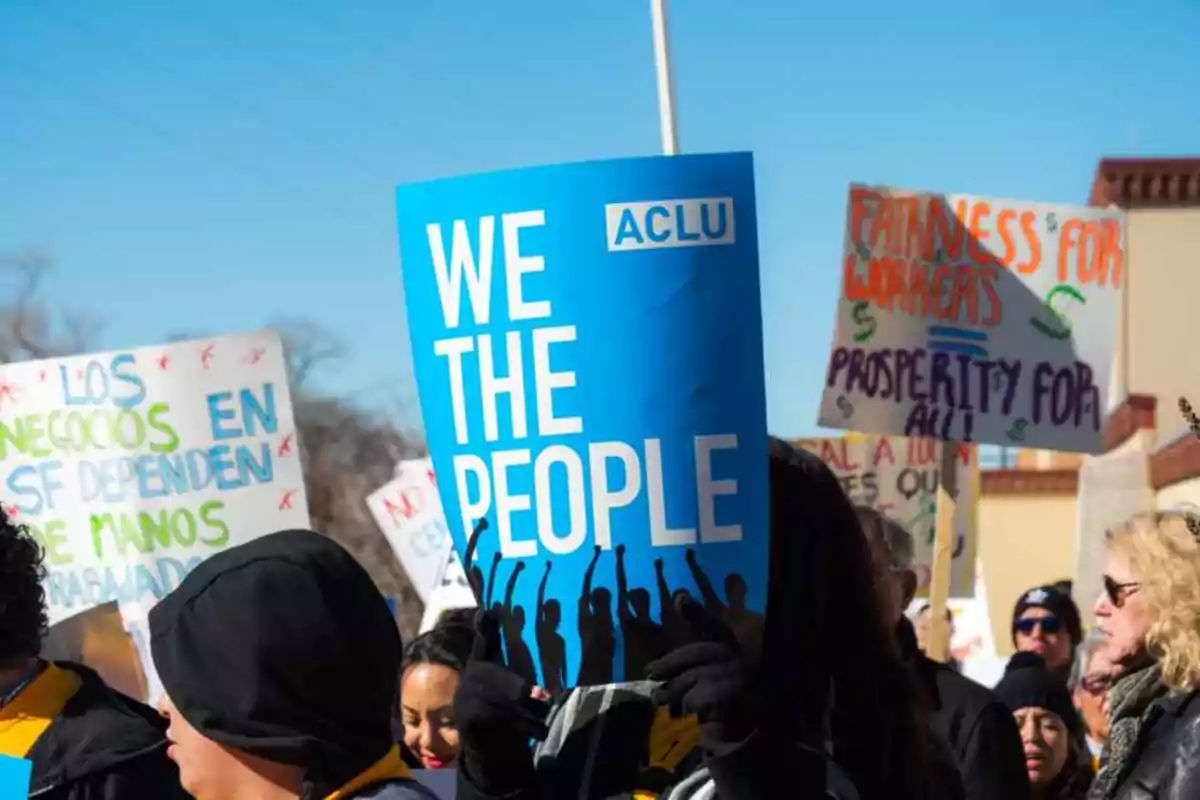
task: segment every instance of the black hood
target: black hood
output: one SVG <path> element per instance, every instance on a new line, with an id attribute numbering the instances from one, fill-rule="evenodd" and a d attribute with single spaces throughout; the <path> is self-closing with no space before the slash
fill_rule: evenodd
<path id="1" fill-rule="evenodd" d="M 156 779 L 155 789 L 165 797 L 182 796 L 173 766 L 166 758 L 165 722 L 152 709 L 109 688 L 92 669 L 81 665 L 62 661 L 54 663 L 60 668 L 78 674 L 80 686 L 51 726 L 38 740 L 28 755 L 34 763 L 31 785 L 31 795 L 96 779 L 102 781 L 105 774 L 136 771 Z M 173 783 L 177 792 L 168 795 Z"/>
<path id="2" fill-rule="evenodd" d="M 375 762 L 392 747 L 390 720 L 396 696 L 402 643 L 384 598 L 355 558 L 331 540 L 311 531 L 284 531 L 224 551 L 201 563 L 173 593 L 152 609 L 149 616 L 154 661 L 165 691 L 182 716 L 207 738 L 275 762 L 305 767 L 308 780 L 319 787 L 337 787 Z"/>

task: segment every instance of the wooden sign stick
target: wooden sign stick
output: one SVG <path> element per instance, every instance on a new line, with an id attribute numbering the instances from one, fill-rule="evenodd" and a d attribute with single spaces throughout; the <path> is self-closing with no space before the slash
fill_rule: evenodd
<path id="1" fill-rule="evenodd" d="M 926 653 L 929 658 L 943 663 L 948 660 L 950 631 L 946 616 L 951 580 L 953 554 L 955 542 L 954 522 L 956 509 L 957 483 L 957 442 L 947 441 L 939 444 L 940 454 L 939 481 L 936 512 L 934 554 L 931 569 L 929 601 L 930 605 L 930 636 Z"/>

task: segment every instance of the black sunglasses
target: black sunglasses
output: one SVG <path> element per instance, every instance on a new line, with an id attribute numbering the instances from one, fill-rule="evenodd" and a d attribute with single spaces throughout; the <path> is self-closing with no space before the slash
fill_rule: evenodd
<path id="1" fill-rule="evenodd" d="M 1106 574 L 1103 578 L 1104 590 L 1109 600 L 1114 607 L 1119 609 L 1123 607 L 1130 596 L 1138 591 L 1141 587 L 1141 582 L 1130 582 L 1120 583 Z"/>
<path id="2" fill-rule="evenodd" d="M 1041 618 L 1030 618 L 1017 620 L 1014 624 L 1015 630 L 1023 634 L 1028 635 L 1032 634 L 1035 629 L 1040 627 L 1043 632 L 1047 634 L 1054 634 L 1060 632 L 1062 628 L 1062 621 L 1056 616 L 1049 615 Z"/>

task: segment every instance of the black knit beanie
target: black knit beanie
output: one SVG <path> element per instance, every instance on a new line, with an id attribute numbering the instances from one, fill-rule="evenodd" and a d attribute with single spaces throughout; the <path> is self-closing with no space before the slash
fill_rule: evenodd
<path id="1" fill-rule="evenodd" d="M 1079 731 L 1081 723 L 1065 684 L 1060 676 L 1047 669 L 1041 655 L 1029 652 L 1016 653 L 1010 660 L 1003 677 L 994 690 L 995 696 L 1013 712 L 1026 708 L 1044 708 L 1057 714 L 1072 733 Z"/>
<path id="2" fill-rule="evenodd" d="M 1016 623 L 1028 608 L 1037 607 L 1045 609 L 1061 620 L 1071 640 L 1073 646 L 1078 646 L 1082 639 L 1082 627 L 1080 613 L 1072 598 L 1051 584 L 1034 588 L 1023 594 L 1014 607 L 1011 631 L 1014 645 L 1016 641 Z"/>
<path id="3" fill-rule="evenodd" d="M 203 562 L 149 614 L 153 658 L 166 693 L 180 713 L 205 737 L 277 763 L 304 766 L 307 779 L 323 797 L 385 755 L 392 745 L 391 716 L 395 701 L 401 660 L 401 639 L 384 598 L 356 559 L 330 539 L 310 531 L 284 531 L 225 550 Z"/>

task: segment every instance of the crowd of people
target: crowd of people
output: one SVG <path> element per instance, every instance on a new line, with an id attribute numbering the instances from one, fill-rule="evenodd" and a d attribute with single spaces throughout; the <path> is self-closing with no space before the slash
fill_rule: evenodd
<path id="1" fill-rule="evenodd" d="M 386 603 L 362 567 L 330 539 L 310 531 L 281 531 L 223 551 L 201 564 L 150 613 L 151 649 L 165 695 L 155 712 L 113 690 L 85 666 L 41 660 L 38 654 L 47 627 L 41 549 L 24 529 L 0 515 L 0 754 L 33 761 L 31 796 L 44 800 L 195 797 L 199 800 L 396 800 L 433 797 L 411 770 L 455 768 L 462 800 L 831 798 L 843 800 L 1179 800 L 1200 798 L 1200 521 L 1184 512 L 1146 512 L 1109 531 L 1103 594 L 1093 608 L 1097 623 L 1085 638 L 1079 611 L 1062 585 L 1026 591 L 1014 609 L 1011 632 L 1017 653 L 993 690 L 924 655 L 916 630 L 905 614 L 916 592 L 912 537 L 901 525 L 848 499 L 835 476 L 818 457 L 773 439 L 770 454 L 770 553 L 766 613 L 748 626 L 736 608 L 677 590 L 670 599 L 673 623 L 655 628 L 658 646 L 636 670 L 639 680 L 574 686 L 559 668 L 552 686 L 540 686 L 505 632 L 512 600 L 449 613 L 404 648 Z M 580 626 L 583 650 L 607 651 L 611 625 Z M 617 620 L 636 624 L 642 604 L 623 586 Z M 593 610 L 593 591 L 585 585 L 579 604 Z M 554 622 L 551 600 L 536 612 Z"/>

